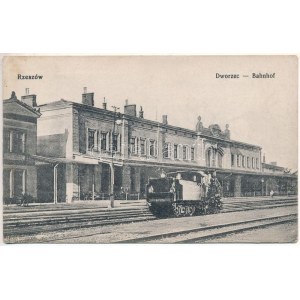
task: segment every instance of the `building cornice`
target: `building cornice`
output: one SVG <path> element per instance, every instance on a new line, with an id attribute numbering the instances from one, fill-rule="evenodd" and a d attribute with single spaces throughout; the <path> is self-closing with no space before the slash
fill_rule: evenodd
<path id="1" fill-rule="evenodd" d="M 215 136 L 207 134 L 193 130 L 172 125 L 159 122 L 134 116 L 127 115 L 122 113 L 118 113 L 120 117 L 129 122 L 136 122 L 152 126 L 157 127 L 161 130 L 171 130 L 176 132 L 180 132 L 184 134 L 188 134 L 195 137 L 199 137 L 222 142 L 229 144 L 233 146 L 240 146 L 260 150 L 262 149 L 262 147 L 255 145 L 233 140 L 227 138 L 223 138 L 219 136 Z M 89 112 L 101 114 L 105 116 L 114 117 L 115 112 L 101 108 L 67 100 L 61 99 L 61 100 L 54 102 L 41 105 L 39 107 L 42 111 L 46 111 L 59 109 L 69 107 L 73 107 L 79 110 L 83 110 Z M 209 131 L 208 127 L 203 130 Z"/>

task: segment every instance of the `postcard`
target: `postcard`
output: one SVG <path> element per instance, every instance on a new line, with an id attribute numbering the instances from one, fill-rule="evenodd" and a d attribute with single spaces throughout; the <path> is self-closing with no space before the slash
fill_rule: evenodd
<path id="1" fill-rule="evenodd" d="M 77 243 L 296 243 L 298 235 L 298 57 L 289 55 L 233 56 L 11 56 L 3 57 L 3 99 L 2 104 L 3 146 L 2 171 L 3 241 L 8 244 L 31 243 Z"/>

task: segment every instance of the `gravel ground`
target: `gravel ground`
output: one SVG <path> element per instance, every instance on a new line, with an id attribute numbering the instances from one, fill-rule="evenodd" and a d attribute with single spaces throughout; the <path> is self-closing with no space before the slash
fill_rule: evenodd
<path id="1" fill-rule="evenodd" d="M 298 238 L 298 226 L 297 222 L 292 222 L 290 223 L 282 224 L 260 229 L 248 231 L 242 233 L 232 234 L 225 237 L 219 238 L 204 242 L 205 243 L 261 243 L 259 242 L 268 243 L 293 243 L 297 242 Z"/>
<path id="2" fill-rule="evenodd" d="M 87 228 L 48 233 L 22 237 L 9 237 L 5 238 L 5 243 L 94 243 L 111 243 L 128 239 L 136 238 L 149 235 L 166 233 L 174 231 L 214 225 L 254 219 L 258 218 L 269 217 L 287 214 L 297 213 L 297 206 L 290 207 L 237 212 L 202 216 L 179 218 L 163 219 L 125 224 L 106 226 L 101 226 L 93 228 Z M 251 242 L 268 242 L 267 234 L 265 234 L 260 230 L 256 230 L 253 234 Z M 274 235 L 274 241 L 279 242 L 285 242 L 284 234 L 285 229 L 279 229 L 284 233 L 281 235 Z M 247 242 L 247 240 L 236 240 L 237 235 L 231 238 L 235 242 Z M 286 229 L 295 232 L 295 228 L 286 227 Z M 230 239 L 221 242 L 230 242 Z M 292 233 L 293 238 L 296 235 Z"/>

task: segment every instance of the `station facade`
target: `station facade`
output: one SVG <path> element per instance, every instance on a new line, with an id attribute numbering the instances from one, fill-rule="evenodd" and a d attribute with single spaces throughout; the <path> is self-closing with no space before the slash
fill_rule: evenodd
<path id="1" fill-rule="evenodd" d="M 37 165 L 37 198 L 46 201 L 69 202 L 86 199 L 107 199 L 110 192 L 110 172 L 114 171 L 114 190 L 116 199 L 128 194 L 134 197 L 142 198 L 149 178 L 158 177 L 163 173 L 191 170 L 205 172 L 215 171 L 223 188 L 223 196 L 251 196 L 268 195 L 272 189 L 277 194 L 294 194 L 297 190 L 297 176 L 286 172 L 284 168 L 265 163 L 260 146 L 232 140 L 230 136 L 229 125 L 223 131 L 218 124 L 213 124 L 207 127 L 203 126 L 200 116 L 195 122 L 195 130 L 185 129 L 168 124 L 167 115 L 162 116 L 162 122 L 145 119 L 142 108 L 137 111 L 136 105 L 125 103 L 123 114 L 108 109 L 105 99 L 101 108 L 94 106 L 94 94 L 85 91 L 82 95 L 81 103 L 61 100 L 38 106 L 41 115 L 37 120 L 37 152 L 34 158 Z M 36 95 L 27 95 L 27 99 L 36 99 Z M 36 108 L 36 101 L 32 101 L 32 106 Z"/>
<path id="2" fill-rule="evenodd" d="M 27 97 L 23 97 L 22 101 L 18 100 L 14 92 L 13 91 L 11 98 L 3 101 L 3 197 L 5 203 L 12 203 L 16 199 L 21 197 L 25 194 L 31 195 L 33 197 L 37 197 L 37 169 L 32 155 L 36 155 L 37 137 L 37 120 L 40 116 L 40 113 L 30 105 L 26 105 Z"/>

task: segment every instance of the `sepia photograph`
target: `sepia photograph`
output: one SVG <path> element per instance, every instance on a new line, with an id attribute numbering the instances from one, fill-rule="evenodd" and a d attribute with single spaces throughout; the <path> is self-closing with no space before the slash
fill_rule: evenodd
<path id="1" fill-rule="evenodd" d="M 9 244 L 35 244 L 39 243 L 62 244 L 160 243 L 165 244 L 190 243 L 295 243 L 298 237 L 298 57 L 289 55 L 229 56 L 20 56 L 3 57 L 3 190 L 3 242 Z"/>

